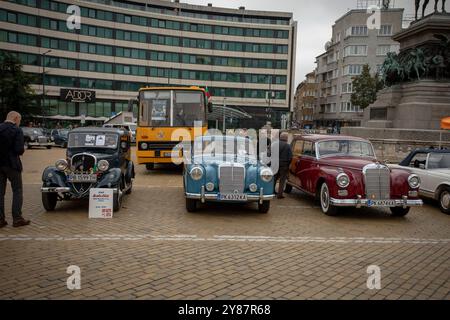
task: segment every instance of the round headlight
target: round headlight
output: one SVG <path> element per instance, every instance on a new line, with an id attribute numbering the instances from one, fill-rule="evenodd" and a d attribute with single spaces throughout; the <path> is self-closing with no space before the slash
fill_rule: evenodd
<path id="1" fill-rule="evenodd" d="M 213 191 L 215 187 L 214 183 L 210 182 L 206 184 L 206 189 L 208 192 L 212 192 Z"/>
<path id="2" fill-rule="evenodd" d="M 203 176 L 203 170 L 202 168 L 197 166 L 198 167 L 193 167 L 190 171 L 190 175 L 192 179 L 196 181 L 200 180 Z"/>
<path id="3" fill-rule="evenodd" d="M 144 142 L 145 143 L 141 143 L 141 149 L 146 150 L 148 148 L 148 144 Z"/>
<path id="4" fill-rule="evenodd" d="M 253 183 L 254 184 L 250 184 L 249 186 L 249 190 L 252 192 L 257 192 L 258 188 L 258 187 L 257 185 Z"/>
<path id="5" fill-rule="evenodd" d="M 336 178 L 336 182 L 339 187 L 342 188 L 346 188 L 348 187 L 350 183 L 350 179 L 348 175 L 344 173 L 340 173 Z"/>
<path id="6" fill-rule="evenodd" d="M 104 171 L 108 170 L 109 166 L 109 162 L 106 160 L 100 160 L 98 163 L 97 168 L 98 166 L 98 170 L 103 171 Z"/>
<path id="7" fill-rule="evenodd" d="M 409 186 L 413 189 L 419 188 L 421 183 L 420 177 L 414 174 L 411 174 L 408 178 L 408 182 Z"/>
<path id="8" fill-rule="evenodd" d="M 56 161 L 55 166 L 59 171 L 63 171 L 67 169 L 68 165 L 67 161 L 65 159 L 61 159 Z"/>
<path id="9" fill-rule="evenodd" d="M 261 170 L 260 174 L 261 178 L 264 182 L 269 182 L 271 181 L 273 177 L 273 173 L 271 169 L 267 168 L 266 168 L 262 170 Z"/>

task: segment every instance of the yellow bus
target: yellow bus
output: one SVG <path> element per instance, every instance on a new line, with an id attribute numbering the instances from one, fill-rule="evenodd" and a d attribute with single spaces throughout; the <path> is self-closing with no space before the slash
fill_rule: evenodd
<path id="1" fill-rule="evenodd" d="M 145 164 L 148 170 L 154 169 L 155 164 L 163 164 L 172 163 L 172 150 L 176 145 L 180 143 L 180 139 L 173 139 L 172 134 L 178 129 L 184 129 L 190 133 L 190 141 L 194 141 L 195 137 L 205 133 L 207 129 L 207 113 L 211 111 L 212 105 L 208 100 L 208 96 L 205 89 L 198 87 L 183 87 L 147 87 L 139 89 L 138 105 L 139 103 L 138 124 L 136 135 L 137 158 L 138 164 Z M 201 130 L 194 130 L 194 122 L 201 121 L 202 126 Z M 182 139 L 186 142 L 186 138 Z"/>

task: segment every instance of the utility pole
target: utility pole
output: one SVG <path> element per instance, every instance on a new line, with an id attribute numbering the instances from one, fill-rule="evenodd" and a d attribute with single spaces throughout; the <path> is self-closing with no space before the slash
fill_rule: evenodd
<path id="1" fill-rule="evenodd" d="M 41 54 L 42 58 L 42 70 L 43 68 L 42 75 L 42 88 L 43 88 L 41 104 L 42 104 L 42 120 L 44 124 L 45 118 L 45 94 L 46 96 L 45 87 L 45 76 L 46 72 L 45 69 L 46 61 L 45 56 L 53 50 L 49 50 Z"/>

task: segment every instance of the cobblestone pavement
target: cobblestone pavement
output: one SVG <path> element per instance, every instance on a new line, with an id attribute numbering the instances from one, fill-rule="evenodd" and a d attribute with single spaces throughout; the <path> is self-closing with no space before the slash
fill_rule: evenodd
<path id="1" fill-rule="evenodd" d="M 185 212 L 181 172 L 173 168 L 160 168 L 153 172 L 146 172 L 142 166 L 138 167 L 133 193 L 125 198 L 123 209 L 110 220 L 88 220 L 88 202 L 68 202 L 59 204 L 55 212 L 47 213 L 42 209 L 39 190 L 42 169 L 64 155 L 64 149 L 55 148 L 51 150 L 29 150 L 24 157 L 24 173 L 25 193 L 24 216 L 32 220 L 30 227 L 15 229 L 10 225 L 0 231 L 0 299 L 56 298 L 69 299 L 357 299 L 450 299 L 450 217 L 443 214 L 433 204 L 428 203 L 422 208 L 414 208 L 406 218 L 391 218 L 387 210 L 347 210 L 338 217 L 329 217 L 322 214 L 313 201 L 295 192 L 284 200 L 274 200 L 269 215 L 258 214 L 255 204 L 246 206 L 207 205 L 197 213 L 191 214 Z M 81 290 L 67 290 L 67 267 L 74 264 L 81 268 Z M 381 290 L 368 290 L 366 284 L 368 278 L 367 269 L 371 264 L 381 267 Z M 9 211 L 11 196 L 8 190 L 7 197 L 8 221 L 12 222 Z"/>

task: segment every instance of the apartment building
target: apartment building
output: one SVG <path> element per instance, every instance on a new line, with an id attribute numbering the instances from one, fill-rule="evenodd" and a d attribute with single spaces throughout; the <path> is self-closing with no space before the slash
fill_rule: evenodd
<path id="1" fill-rule="evenodd" d="M 294 114 L 296 123 L 298 124 L 300 128 L 305 129 L 312 128 L 313 124 L 314 110 L 316 103 L 317 91 L 318 85 L 316 82 L 316 76 L 315 72 L 311 72 L 306 75 L 306 79 L 298 85 L 295 96 L 295 107 Z"/>

